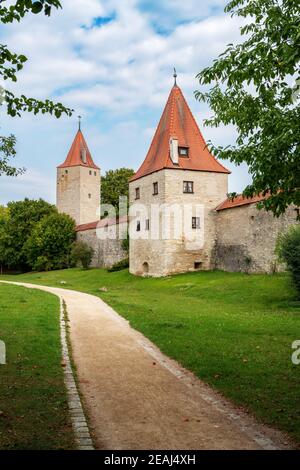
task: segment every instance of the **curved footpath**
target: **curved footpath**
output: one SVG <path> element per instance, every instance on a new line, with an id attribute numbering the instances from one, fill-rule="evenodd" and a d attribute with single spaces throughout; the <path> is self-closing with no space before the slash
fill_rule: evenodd
<path id="1" fill-rule="evenodd" d="M 70 334 L 73 356 L 77 371 L 77 375 L 85 409 L 96 448 L 109 450 L 158 449 L 184 449 L 188 450 L 213 449 L 277 449 L 288 448 L 287 439 L 280 433 L 257 423 L 250 417 L 240 411 L 176 362 L 163 355 L 153 344 L 142 335 L 130 327 L 128 322 L 121 317 L 98 297 L 70 290 L 22 283 L 11 283 L 54 293 L 66 302 L 70 326 Z"/>

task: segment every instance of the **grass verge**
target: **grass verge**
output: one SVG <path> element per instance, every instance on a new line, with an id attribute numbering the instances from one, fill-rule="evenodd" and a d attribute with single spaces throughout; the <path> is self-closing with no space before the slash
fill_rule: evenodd
<path id="1" fill-rule="evenodd" d="M 39 450 L 70 449 L 74 448 L 73 434 L 69 418 L 67 400 L 63 377 L 63 370 L 61 366 L 61 354 L 59 316 L 59 299 L 54 295 L 39 291 L 0 283 L 0 339 L 5 342 L 7 351 L 7 365 L 0 365 L 1 390 L 0 397 L 0 450 Z"/>
<path id="2" fill-rule="evenodd" d="M 73 269 L 62 271 L 23 275 L 12 278 L 16 280 L 68 288 L 93 294 L 100 297 L 130 321 L 131 325 L 152 340 L 165 353 L 178 361 L 238 405 L 248 410 L 263 422 L 286 431 L 300 442 L 300 366 L 292 365 L 291 356 L 293 351 L 291 347 L 293 341 L 300 338 L 300 304 L 294 301 L 295 294 L 286 275 L 248 275 L 239 273 L 207 272 L 192 273 L 157 279 L 135 277 L 124 271 L 111 273 L 98 269 L 88 270 Z"/>

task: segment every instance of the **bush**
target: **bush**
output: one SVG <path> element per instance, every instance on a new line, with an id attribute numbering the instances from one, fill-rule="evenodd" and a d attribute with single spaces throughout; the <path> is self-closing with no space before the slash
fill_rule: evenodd
<path id="1" fill-rule="evenodd" d="M 126 258 L 122 260 L 114 264 L 114 265 L 107 269 L 109 271 L 107 272 L 111 272 L 120 271 L 126 269 L 129 267 L 129 260 L 130 259 Z"/>
<path id="2" fill-rule="evenodd" d="M 285 233 L 279 236 L 277 242 L 276 248 L 276 252 L 281 262 L 285 262 L 288 270 L 291 272 L 292 278 L 298 293 L 300 299 L 300 224 L 292 227 Z"/>
<path id="3" fill-rule="evenodd" d="M 84 270 L 89 268 L 94 254 L 94 249 L 84 242 L 74 242 L 72 246 L 71 254 L 71 258 L 72 262 L 76 265 L 80 262 Z"/>

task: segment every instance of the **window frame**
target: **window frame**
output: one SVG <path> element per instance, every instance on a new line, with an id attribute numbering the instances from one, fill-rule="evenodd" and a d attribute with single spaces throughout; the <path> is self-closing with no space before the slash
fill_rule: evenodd
<path id="1" fill-rule="evenodd" d="M 192 217 L 192 229 L 195 230 L 200 229 L 201 227 L 201 221 L 200 217 Z"/>
<path id="2" fill-rule="evenodd" d="M 159 191 L 158 188 L 158 182 L 153 182 L 153 195 L 158 195 Z"/>
<path id="3" fill-rule="evenodd" d="M 137 220 L 136 229 L 137 232 L 140 232 L 141 230 L 141 221 L 139 220 Z"/>
<path id="4" fill-rule="evenodd" d="M 186 194 L 194 194 L 194 181 L 189 181 L 185 180 L 184 182 L 183 180 L 183 193 Z M 188 188 L 191 183 L 191 191 L 187 190 L 185 190 L 185 185 L 187 185 L 186 187 Z"/>
<path id="5" fill-rule="evenodd" d="M 135 190 L 135 200 L 139 200 L 140 198 L 140 187 L 136 187 Z"/>
<path id="6" fill-rule="evenodd" d="M 145 231 L 149 231 L 150 229 L 150 219 L 145 219 Z"/>
<path id="7" fill-rule="evenodd" d="M 184 158 L 189 158 L 189 147 L 185 146 L 179 146 L 178 149 L 178 153 L 179 157 Z M 186 154 L 182 154 L 181 151 L 186 151 Z"/>

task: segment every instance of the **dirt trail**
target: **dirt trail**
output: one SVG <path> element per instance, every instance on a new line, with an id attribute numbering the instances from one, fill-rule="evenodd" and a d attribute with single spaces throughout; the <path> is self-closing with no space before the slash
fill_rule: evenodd
<path id="1" fill-rule="evenodd" d="M 14 283 L 28 287 L 41 289 L 55 294 L 64 299 L 66 303 L 70 322 L 70 330 L 72 349 L 84 405 L 97 449 L 117 450 L 152 449 L 274 449 L 287 448 L 286 438 L 278 432 L 260 425 L 217 394 L 193 375 L 165 356 L 149 341 L 142 335 L 130 327 L 128 323 L 98 297 L 70 290 L 19 283 Z"/>

